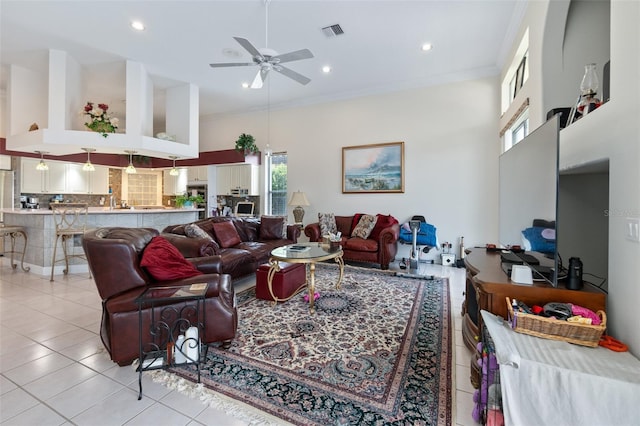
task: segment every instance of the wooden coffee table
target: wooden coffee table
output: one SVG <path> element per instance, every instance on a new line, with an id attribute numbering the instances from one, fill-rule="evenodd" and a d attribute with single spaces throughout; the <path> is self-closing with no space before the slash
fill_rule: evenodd
<path id="1" fill-rule="evenodd" d="M 344 272 L 343 252 L 341 247 L 334 251 L 330 250 L 329 245 L 316 242 L 310 242 L 308 243 L 300 243 L 279 247 L 273 250 L 269 261 L 270 267 L 267 277 L 269 291 L 273 298 L 272 282 L 274 274 L 280 270 L 279 262 L 298 263 L 302 263 L 308 266 L 308 278 L 306 283 L 309 297 L 309 305 L 310 313 L 315 313 L 315 301 L 314 297 L 315 291 L 315 263 L 333 259 L 339 266 L 339 275 L 336 284 L 336 289 L 339 291 Z"/>

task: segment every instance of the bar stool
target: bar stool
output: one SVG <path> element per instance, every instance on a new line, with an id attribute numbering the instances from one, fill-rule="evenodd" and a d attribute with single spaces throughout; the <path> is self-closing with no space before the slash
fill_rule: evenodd
<path id="1" fill-rule="evenodd" d="M 23 227 L 19 226 L 4 226 L 4 225 L 0 227 L 0 234 L 3 239 L 8 235 L 11 239 L 11 249 L 10 253 L 11 265 L 13 269 L 17 269 L 17 265 L 14 261 L 14 254 L 20 252 L 16 252 L 15 248 L 16 244 L 16 237 L 21 236 L 24 240 L 24 245 L 21 254 L 21 267 L 23 271 L 28 272 L 30 269 L 30 267 L 24 267 L 24 260 L 27 244 L 27 236 L 25 231 Z M 5 250 L 4 254 L 8 253 Z"/>
<path id="2" fill-rule="evenodd" d="M 51 268 L 51 274 L 50 281 L 54 281 L 54 276 L 55 264 L 64 260 L 65 264 L 64 275 L 68 274 L 69 270 L 69 258 L 80 258 L 86 260 L 84 253 L 80 254 L 74 254 L 73 247 L 69 248 L 68 243 L 70 240 L 73 244 L 74 237 L 78 235 L 82 236 L 86 229 L 86 222 L 88 210 L 88 203 L 59 203 L 50 205 L 51 207 L 56 228 Z M 58 240 L 60 240 L 65 259 L 56 259 Z M 91 279 L 91 272 L 89 269 L 89 276 Z"/>

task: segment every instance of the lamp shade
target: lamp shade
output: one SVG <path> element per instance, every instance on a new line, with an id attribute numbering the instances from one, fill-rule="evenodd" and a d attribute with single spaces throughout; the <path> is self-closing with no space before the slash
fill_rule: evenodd
<path id="1" fill-rule="evenodd" d="M 310 204 L 304 192 L 298 191 L 297 191 L 293 193 L 291 198 L 288 204 L 290 206 L 309 206 Z"/>

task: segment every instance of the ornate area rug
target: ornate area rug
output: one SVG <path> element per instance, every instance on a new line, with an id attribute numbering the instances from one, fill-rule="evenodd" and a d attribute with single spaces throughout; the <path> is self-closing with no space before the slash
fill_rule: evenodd
<path id="1" fill-rule="evenodd" d="M 321 297 L 316 301 L 316 314 L 311 315 L 301 295 L 274 307 L 269 302 L 256 299 L 254 288 L 238 294 L 239 323 L 237 336 L 230 349 L 210 348 L 201 372 L 203 386 L 291 423 L 303 425 L 447 425 L 451 423 L 451 381 L 452 343 L 448 281 L 444 279 L 427 280 L 397 277 L 393 273 L 346 266 L 341 290 L 335 290 L 336 266 L 321 264 L 316 268 L 316 288 Z M 154 372 L 157 380 L 168 382 L 185 379 L 192 382 L 198 381 L 194 367 L 181 367 L 170 370 L 182 379 L 167 377 L 165 372 Z M 211 395 L 197 395 L 237 415 L 241 410 Z M 249 423 L 269 423 L 268 419 L 253 415 Z"/>

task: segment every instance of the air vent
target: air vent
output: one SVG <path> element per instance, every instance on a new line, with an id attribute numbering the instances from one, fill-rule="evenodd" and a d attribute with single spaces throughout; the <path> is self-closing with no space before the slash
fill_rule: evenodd
<path id="1" fill-rule="evenodd" d="M 331 37 L 338 36 L 344 34 L 343 30 L 339 24 L 336 24 L 325 27 L 323 27 L 322 30 L 325 36 L 327 37 Z"/>

